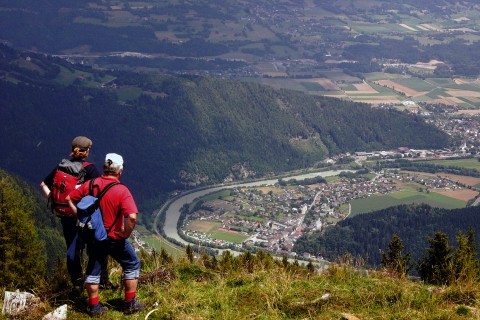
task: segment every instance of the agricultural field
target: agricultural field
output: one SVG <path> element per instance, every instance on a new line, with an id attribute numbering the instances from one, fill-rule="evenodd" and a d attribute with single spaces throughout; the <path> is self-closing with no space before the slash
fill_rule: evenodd
<path id="1" fill-rule="evenodd" d="M 165 249 L 168 254 L 174 258 L 178 259 L 185 255 L 185 251 L 181 248 L 173 245 L 169 242 L 159 237 L 152 234 L 153 235 L 143 237 L 141 238 L 149 247 L 153 249 L 157 252 L 160 252 L 162 248 Z"/>
<path id="2" fill-rule="evenodd" d="M 399 191 L 387 195 L 377 196 L 373 196 L 366 198 L 355 200 L 351 202 L 352 207 L 352 211 L 349 218 L 358 214 L 370 212 L 393 206 L 404 204 L 421 203 L 425 203 L 431 206 L 449 209 L 462 208 L 466 206 L 466 201 L 460 200 L 434 192 L 426 193 L 428 192 L 403 191 Z"/>
<path id="3" fill-rule="evenodd" d="M 165 249 L 168 254 L 175 258 L 181 258 L 185 253 L 184 249 L 176 246 L 148 230 L 142 225 L 137 224 L 135 230 L 140 233 L 139 240 L 143 241 L 149 248 L 153 249 L 157 252 L 161 252 L 161 249 Z"/>
<path id="4" fill-rule="evenodd" d="M 302 91 L 311 94 L 328 96 L 372 104 L 392 104 L 402 108 L 402 101 L 439 103 L 449 105 L 457 105 L 466 109 L 460 113 L 474 113 L 480 105 L 480 82 L 475 79 L 420 78 L 395 74 L 390 74 L 378 72 L 365 75 L 365 80 L 347 75 L 340 71 L 329 70 L 329 72 L 321 72 L 326 76 L 322 78 L 299 79 L 286 77 L 287 71 L 279 67 L 266 69 L 264 65 L 261 69 L 263 74 L 271 76 L 269 77 L 249 80 L 268 85 L 277 88 L 285 88 Z M 275 79 L 275 76 L 283 76 Z"/>
<path id="5" fill-rule="evenodd" d="M 210 236 L 214 239 L 226 241 L 233 243 L 241 243 L 249 237 L 250 236 L 248 236 L 234 231 L 222 229 L 218 229 L 213 231 L 212 231 Z"/>
<path id="6" fill-rule="evenodd" d="M 221 223 L 216 221 L 197 220 L 193 220 L 186 227 L 187 230 L 195 231 L 204 234 L 208 235 L 208 237 L 213 239 L 227 241 L 234 243 L 242 243 L 248 236 L 236 231 L 221 228 Z"/>
<path id="7" fill-rule="evenodd" d="M 445 166 L 452 166 L 469 169 L 475 169 L 479 171 L 480 171 L 480 161 L 477 160 L 479 159 L 474 158 L 470 158 L 469 159 L 465 159 L 443 160 L 435 160 L 421 161 L 424 163 L 428 163 Z"/>
<path id="8" fill-rule="evenodd" d="M 366 198 L 358 199 L 351 201 L 351 212 L 350 217 L 358 214 L 370 212 L 401 204 L 424 203 L 434 207 L 450 209 L 465 207 L 468 201 L 478 196 L 479 192 L 468 187 L 470 186 L 477 187 L 480 183 L 480 178 L 463 176 L 441 173 L 435 174 L 415 172 L 401 171 L 400 173 L 411 175 L 418 175 L 419 179 L 425 179 L 438 177 L 442 177 L 465 185 L 467 187 L 449 188 L 427 188 L 421 184 L 414 182 L 405 182 L 397 181 L 397 187 L 398 191 L 383 195 L 377 195 Z M 463 160 L 451 160 L 451 165 L 467 167 L 472 167 L 471 159 Z M 447 165 L 441 160 L 439 164 Z"/>

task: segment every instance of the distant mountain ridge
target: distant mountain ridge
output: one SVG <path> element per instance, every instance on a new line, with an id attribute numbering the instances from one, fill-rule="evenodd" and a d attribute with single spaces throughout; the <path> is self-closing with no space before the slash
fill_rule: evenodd
<path id="1" fill-rule="evenodd" d="M 400 3 L 385 0 L 356 2 L 352 1 L 285 1 L 279 2 L 250 0 L 236 1 L 155 1 L 145 2 L 123 1 L 112 3 L 101 1 L 66 1 L 62 0 L 48 1 L 23 0 L 0 3 L 0 39 L 8 41 L 15 47 L 26 49 L 34 49 L 52 54 L 87 51 L 96 52 L 134 51 L 146 53 L 162 53 L 174 56 L 218 56 L 242 45 L 254 24 L 274 23 L 286 16 L 296 19 L 297 16 L 309 18 L 308 11 L 314 9 L 341 15 L 386 15 L 385 19 L 399 19 L 397 15 L 407 13 L 415 18 L 428 12 L 438 16 L 453 15 L 475 8 L 478 3 L 473 0 L 458 1 L 454 0 L 404 1 Z M 280 30 L 266 26 L 274 36 L 264 35 L 255 40 L 269 39 L 275 41 L 288 39 L 288 35 L 274 34 Z M 215 26 L 218 20 L 226 30 L 232 29 L 232 37 L 216 37 Z M 182 25 L 183 18 L 188 22 L 196 19 L 201 27 L 197 29 L 189 25 Z M 170 37 L 160 37 L 161 32 L 171 32 Z M 236 30 L 232 25 L 238 23 L 243 29 Z M 261 13 L 261 19 L 256 19 L 255 12 Z M 244 49 L 248 53 L 256 49 Z"/>
<path id="2" fill-rule="evenodd" d="M 435 77 L 454 76 L 477 77 L 480 71 L 477 54 L 480 43 L 477 39 L 479 6 L 478 1 L 470 0 L 417 1 L 411 0 L 398 2 L 385 0 L 367 1 L 271 1 L 267 0 L 217 1 L 206 0 L 190 1 L 120 1 L 112 2 L 95 0 L 87 1 L 23 1 L 3 1 L 0 5 L 0 39 L 16 48 L 51 54 L 67 55 L 72 59 L 109 68 L 142 68 L 159 69 L 173 74 L 187 72 L 237 78 L 267 74 L 271 64 L 286 61 L 284 66 L 272 73 L 274 77 L 286 73 L 291 77 L 322 76 L 324 70 L 332 69 L 330 62 L 348 60 L 356 63 L 342 63 L 336 67 L 356 75 L 383 70 L 401 72 L 396 68 L 384 66 L 382 60 L 408 63 L 441 61 L 445 64 L 434 70 Z M 314 65 L 307 63 L 296 66 L 301 60 L 314 61 Z M 420 77 L 426 74 L 414 72 Z"/>
<path id="3" fill-rule="evenodd" d="M 125 156 L 126 166 L 124 179 L 140 200 L 148 200 L 175 189 L 245 177 L 259 177 L 314 165 L 331 154 L 408 146 L 412 148 L 440 148 L 448 146 L 448 136 L 417 117 L 402 112 L 373 109 L 365 105 L 329 98 L 310 96 L 295 91 L 277 90 L 256 84 L 197 77 L 174 77 L 97 70 L 70 64 L 61 59 L 14 50 L 5 46 L 0 46 L 0 111 L 1 117 L 0 166 L 34 183 L 39 183 L 57 161 L 68 155 L 71 139 L 80 133 L 89 136 L 95 141 L 90 160 L 100 165 L 106 152 L 117 152 Z"/>

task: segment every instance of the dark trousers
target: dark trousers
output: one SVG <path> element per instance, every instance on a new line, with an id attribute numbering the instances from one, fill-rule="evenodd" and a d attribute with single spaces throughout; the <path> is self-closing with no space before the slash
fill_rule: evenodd
<path id="1" fill-rule="evenodd" d="M 86 246 L 78 236 L 76 242 L 75 254 L 73 259 L 67 255 L 67 269 L 71 279 L 71 281 L 74 286 L 83 284 L 82 257 L 82 251 Z M 67 248 L 69 248 L 72 243 L 77 235 L 76 220 L 75 218 L 61 217 L 61 221 L 63 230 L 63 233 Z M 109 282 L 108 265 L 108 256 L 101 261 L 101 284 L 105 284 Z"/>

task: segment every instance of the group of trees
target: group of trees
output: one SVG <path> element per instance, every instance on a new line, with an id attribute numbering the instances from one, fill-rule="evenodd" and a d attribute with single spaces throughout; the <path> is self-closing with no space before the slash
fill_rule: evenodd
<path id="1" fill-rule="evenodd" d="M 466 284 L 478 283 L 480 279 L 480 264 L 477 253 L 478 246 L 475 240 L 475 232 L 471 227 L 465 236 L 461 231 L 457 235 L 457 245 L 456 249 L 449 245 L 447 234 L 440 232 L 436 232 L 434 236 L 428 239 L 429 246 L 421 257 L 417 262 L 415 266 L 421 279 L 428 283 L 439 285 Z M 404 245 L 398 234 L 394 234 L 386 250 L 382 255 L 382 259 L 381 264 L 383 268 L 400 276 L 406 276 L 414 266 L 411 260 L 411 253 L 404 254 Z"/>
<path id="2" fill-rule="evenodd" d="M 47 274 L 47 270 L 51 271 L 52 267 L 57 264 L 57 259 L 60 253 L 58 249 L 62 250 L 62 239 L 55 238 L 56 230 L 53 226 L 48 226 L 49 217 L 45 215 L 46 210 L 39 210 L 37 198 L 31 188 L 22 181 L 0 169 L 0 284 L 14 288 L 23 289 L 41 286 Z"/>

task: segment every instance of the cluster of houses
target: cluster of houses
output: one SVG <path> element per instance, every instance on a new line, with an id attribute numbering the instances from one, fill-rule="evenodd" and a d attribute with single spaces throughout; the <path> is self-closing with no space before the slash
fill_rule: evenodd
<path id="1" fill-rule="evenodd" d="M 454 190 L 460 187 L 453 181 L 439 176 L 411 173 L 400 173 L 396 170 L 386 170 L 377 174 L 372 179 L 362 176 L 342 177 L 332 183 L 318 183 L 310 185 L 292 185 L 282 186 L 278 184 L 269 188 L 237 188 L 233 190 L 227 200 L 214 200 L 204 203 L 200 209 L 188 215 L 182 228 L 185 235 L 206 244 L 229 248 L 241 248 L 256 247 L 275 254 L 282 255 L 297 256 L 293 250 L 296 240 L 307 232 L 319 230 L 344 218 L 350 213 L 350 208 L 347 204 L 353 200 L 398 191 L 398 182 L 414 182 L 424 186 L 427 191 L 440 188 Z M 213 238 L 211 234 L 190 230 L 189 223 L 196 220 L 217 222 L 223 230 L 230 230 L 245 236 L 245 240 L 241 243 L 234 243 Z M 356 154 L 355 157 L 393 156 L 397 152 L 404 155 L 409 154 L 415 157 L 422 157 L 423 151 L 401 148 L 400 150 L 389 152 L 377 152 Z M 310 256 L 306 258 L 316 258 Z"/>
<path id="2" fill-rule="evenodd" d="M 246 188 L 233 190 L 231 200 L 217 200 L 212 204 L 207 203 L 200 209 L 187 216 L 182 228 L 185 235 L 208 244 L 230 247 L 254 246 L 273 253 L 294 256 L 293 247 L 298 238 L 308 231 L 319 229 L 331 222 L 325 222 L 326 217 L 339 220 L 343 219 L 348 213 L 339 211 L 340 206 L 354 199 L 367 197 L 373 194 L 384 194 L 395 190 L 397 185 L 389 178 L 379 175 L 374 180 L 360 177 L 354 178 L 343 178 L 334 183 L 323 183 L 306 186 L 285 186 L 275 185 L 275 191 L 263 192 L 257 189 Z M 242 244 L 236 244 L 211 238 L 209 234 L 188 229 L 190 222 L 195 220 L 212 221 L 220 222 L 223 229 L 243 233 L 246 237 Z"/>

